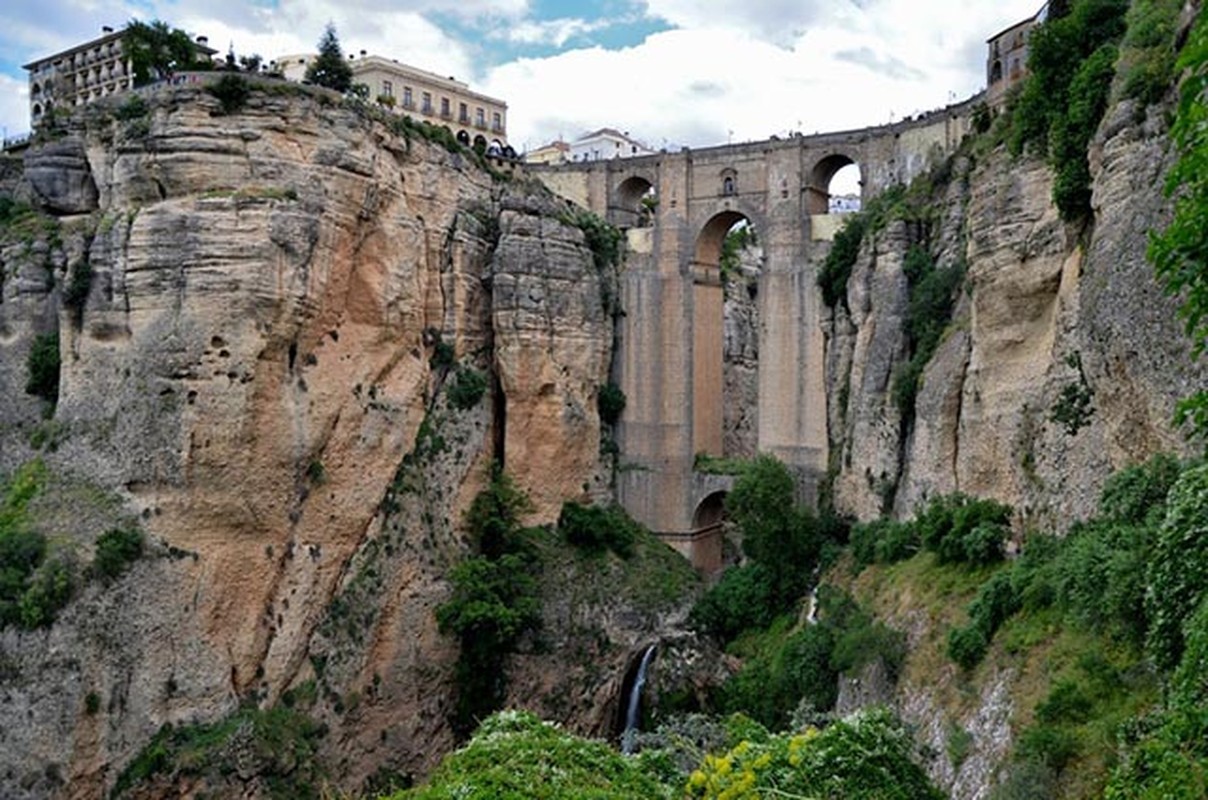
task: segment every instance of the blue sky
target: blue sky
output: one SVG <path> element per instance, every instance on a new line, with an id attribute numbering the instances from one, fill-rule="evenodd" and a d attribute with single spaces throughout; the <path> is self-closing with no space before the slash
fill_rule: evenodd
<path id="1" fill-rule="evenodd" d="M 699 146 L 883 123 L 967 97 L 984 86 L 985 38 L 1038 10 L 1040 0 L 705 0 L 292 0 L 4 0 L 0 15 L 0 123 L 9 135 L 29 129 L 26 78 L 20 65 L 98 35 L 102 24 L 118 27 L 131 18 L 162 19 L 193 34 L 207 34 L 213 47 L 266 57 L 313 50 L 326 22 L 333 21 L 346 51 L 381 55 L 462 80 L 509 103 L 509 138 L 520 150 L 606 126 L 626 131 L 654 147 Z"/>

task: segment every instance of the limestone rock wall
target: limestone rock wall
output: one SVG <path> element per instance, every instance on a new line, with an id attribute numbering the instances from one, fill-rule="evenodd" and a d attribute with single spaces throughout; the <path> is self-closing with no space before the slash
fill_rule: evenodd
<path id="1" fill-rule="evenodd" d="M 444 574 L 467 549 L 460 521 L 492 458 L 499 457 L 536 502 L 535 523 L 553 520 L 562 499 L 608 488 L 600 459 L 596 391 L 607 379 L 613 324 L 600 303 L 601 285 L 580 231 L 557 220 L 560 205 L 521 184 L 501 183 L 463 157 L 333 103 L 285 91 L 254 91 L 242 113 L 227 116 L 204 91 L 177 87 L 151 95 L 146 116 L 122 121 L 103 103 L 72 119 L 62 137 L 27 151 L 21 192 L 55 217 L 54 231 L 0 251 L 0 471 L 34 457 L 30 432 L 53 423 L 56 447 L 40 454 L 54 470 L 83 475 L 119 495 L 153 538 L 152 554 L 113 588 L 89 584 L 49 631 L 2 632 L 0 793 L 7 797 L 100 797 L 124 764 L 162 724 L 214 720 L 249 697 L 272 703 L 288 687 L 315 678 L 323 690 L 317 712 L 334 732 L 324 743 L 338 785 L 353 788 L 378 765 L 421 773 L 452 743 L 445 717 L 455 647 L 437 632 L 432 611 L 447 594 Z M 26 355 L 37 332 L 60 330 L 62 364 L 59 404 L 47 423 L 39 400 L 24 393 Z M 438 342 L 452 345 L 458 361 L 499 379 L 469 411 L 449 407 L 444 392 L 457 371 L 430 363 Z M 75 310 L 63 305 L 63 289 L 86 263 L 90 288 Z M 81 530 L 74 545 L 86 562 L 98 530 Z M 84 713 L 87 694 L 100 696 L 104 714 Z"/>
<path id="2" fill-rule="evenodd" d="M 828 322 L 828 417 L 834 449 L 835 493 L 837 507 L 866 520 L 886 510 L 907 517 L 929 496 L 956 491 L 996 498 L 1014 505 L 1022 522 L 1058 531 L 1092 511 L 1104 479 L 1113 471 L 1161 451 L 1188 452 L 1188 445 L 1171 424 L 1176 400 L 1208 381 L 1208 365 L 1191 362 L 1172 299 L 1164 297 L 1145 258 L 1146 233 L 1169 213 L 1159 185 L 1168 159 L 1159 111 L 1139 121 L 1131 102 L 1112 109 L 1092 147 L 1094 221 L 1084 235 L 1061 222 L 1051 202 L 1052 176 L 1044 162 L 1028 157 L 1013 159 L 1002 149 L 958 160 L 931 233 L 931 249 L 939 264 L 964 263 L 968 275 L 951 324 L 924 373 L 911 426 L 903 426 L 891 396 L 893 377 L 906 360 L 902 323 L 909 296 L 901 262 L 916 237 L 905 223 L 892 224 L 862 251 L 848 286 L 848 309 L 837 309 Z M 1072 433 L 1050 417 L 1064 387 L 1081 381 L 1079 362 L 1094 406 L 1084 425 Z"/>

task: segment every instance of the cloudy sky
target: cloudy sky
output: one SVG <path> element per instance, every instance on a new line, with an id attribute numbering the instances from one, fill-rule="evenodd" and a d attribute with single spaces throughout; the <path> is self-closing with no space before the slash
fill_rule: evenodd
<path id="1" fill-rule="evenodd" d="M 985 38 L 1036 11 L 1042 0 L 456 0 L 0 0 L 0 122 L 8 136 L 28 130 L 27 82 L 22 65 L 98 35 L 103 24 L 118 27 L 129 19 L 162 19 L 195 35 L 208 35 L 212 47 L 266 57 L 313 50 L 326 22 L 333 22 L 346 52 L 368 51 L 469 82 L 472 87 L 509 103 L 509 140 L 519 149 L 530 149 L 558 137 L 571 138 L 604 125 L 626 131 L 655 147 L 704 146 L 800 131 L 808 133 L 884 123 L 969 96 L 984 86 Z"/>

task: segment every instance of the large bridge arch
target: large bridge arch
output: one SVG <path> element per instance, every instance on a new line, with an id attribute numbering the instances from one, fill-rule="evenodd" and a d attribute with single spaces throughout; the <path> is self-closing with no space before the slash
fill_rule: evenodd
<path id="1" fill-rule="evenodd" d="M 724 350 L 724 301 L 720 271 L 721 242 L 737 220 L 747 219 L 758 234 L 763 259 L 757 282 L 758 346 L 756 449 L 778 457 L 802 477 L 802 496 L 812 496 L 828 462 L 825 356 L 821 303 L 814 278 L 843 219 L 827 213 L 834 175 L 851 163 L 859 166 L 861 200 L 914 177 L 954 151 L 972 126 L 972 112 L 982 98 L 974 97 L 964 103 L 897 123 L 870 128 L 654 154 L 649 156 L 554 166 L 525 166 L 556 192 L 629 230 L 627 256 L 621 274 L 621 305 L 625 313 L 618 318 L 616 376 L 629 401 L 616 432 L 622 460 L 634 468 L 618 472 L 617 498 L 633 516 L 665 536 L 691 537 L 700 519 L 696 451 L 718 452 L 714 431 L 725 427 L 701 399 L 724 396 L 717 389 Z M 652 189 L 658 194 L 647 218 L 654 224 L 636 230 L 640 200 Z"/>
<path id="2" fill-rule="evenodd" d="M 818 160 L 810 170 L 807 188 L 807 213 L 811 215 L 823 215 L 829 213 L 830 189 L 831 182 L 841 170 L 854 166 L 861 171 L 862 177 L 864 172 L 857 155 L 847 152 L 832 152 Z"/>

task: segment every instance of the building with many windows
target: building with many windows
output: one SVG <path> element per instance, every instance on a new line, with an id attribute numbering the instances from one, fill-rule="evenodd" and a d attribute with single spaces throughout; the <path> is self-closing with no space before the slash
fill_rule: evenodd
<path id="1" fill-rule="evenodd" d="M 99 98 L 129 90 L 134 86 L 134 74 L 132 64 L 123 56 L 122 41 L 123 32 L 105 26 L 100 37 L 25 65 L 28 72 L 31 122 L 35 128 L 51 109 L 81 106 Z M 197 37 L 196 44 L 198 50 L 211 57 L 216 51 L 208 47 L 206 37 Z"/>
<path id="2" fill-rule="evenodd" d="M 366 55 L 363 50 L 360 56 L 349 56 L 353 72 L 353 82 L 368 87 L 370 101 L 430 123 L 448 127 L 463 144 L 503 150 L 507 148 L 507 104 L 503 101 L 471 90 L 468 84 L 375 55 Z M 308 66 L 317 56 L 312 54 L 280 56 L 270 65 L 270 69 L 282 73 L 288 80 L 303 81 Z"/>

